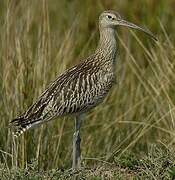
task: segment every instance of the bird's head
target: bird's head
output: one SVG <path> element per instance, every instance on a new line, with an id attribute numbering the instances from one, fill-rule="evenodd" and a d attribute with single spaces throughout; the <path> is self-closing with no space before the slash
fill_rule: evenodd
<path id="1" fill-rule="evenodd" d="M 157 40 L 155 36 L 148 30 L 142 27 L 140 27 L 121 18 L 120 14 L 115 11 L 109 10 L 107 11 L 105 11 L 100 15 L 99 20 L 99 24 L 101 28 L 110 28 L 114 29 L 118 26 L 124 26 L 130 28 L 139 30 L 145 33 L 151 37 L 155 40 Z"/>

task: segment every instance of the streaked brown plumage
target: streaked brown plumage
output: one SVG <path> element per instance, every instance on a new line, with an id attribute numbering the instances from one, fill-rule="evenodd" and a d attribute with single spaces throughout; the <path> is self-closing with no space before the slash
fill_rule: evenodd
<path id="1" fill-rule="evenodd" d="M 100 103 L 105 97 L 112 86 L 114 81 L 113 64 L 110 60 L 113 52 L 108 53 L 105 55 L 102 51 L 100 55 L 98 52 L 89 57 L 83 62 L 71 68 L 57 78 L 54 82 L 50 84 L 46 90 L 39 98 L 23 115 L 16 119 L 12 121 L 13 125 L 19 126 L 19 130 L 16 131 L 16 135 L 17 135 L 29 128 L 41 122 L 46 121 L 59 116 L 63 116 L 76 113 L 81 113 L 90 109 Z M 109 56 L 109 60 L 107 61 L 105 56 Z M 101 61 L 98 61 L 100 57 Z"/>
<path id="2" fill-rule="evenodd" d="M 48 87 L 41 95 L 35 103 L 24 113 L 19 117 L 11 121 L 11 125 L 13 126 L 14 130 L 14 135 L 18 136 L 28 129 L 36 125 L 58 117 L 73 114 L 78 116 L 88 110 L 98 105 L 106 96 L 115 82 L 115 76 L 114 72 L 116 55 L 117 50 L 116 46 L 115 31 L 115 26 L 125 26 L 137 29 L 142 31 L 149 35 L 155 39 L 153 35 L 148 31 L 133 24 L 126 21 L 122 20 L 120 16 L 117 12 L 113 11 L 105 11 L 99 16 L 99 21 L 100 39 L 99 44 L 95 52 L 79 64 L 69 69 L 59 76 L 55 81 L 51 83 Z"/>

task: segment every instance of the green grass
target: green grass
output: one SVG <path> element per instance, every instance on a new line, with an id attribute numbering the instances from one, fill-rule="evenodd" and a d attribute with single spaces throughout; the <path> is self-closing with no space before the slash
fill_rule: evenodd
<path id="1" fill-rule="evenodd" d="M 119 158 L 115 156 L 115 161 L 110 163 L 109 162 L 103 163 L 102 162 L 92 166 L 91 168 L 86 168 L 79 171 L 74 171 L 74 172 L 70 169 L 64 170 L 66 169 L 52 169 L 45 171 L 37 166 L 37 161 L 33 161 L 27 165 L 24 169 L 18 168 L 13 168 L 9 171 L 3 164 L 0 167 L 0 179 L 5 180 L 12 179 L 25 180 L 25 179 L 29 180 L 50 179 L 55 180 L 60 179 L 64 180 L 73 179 L 88 179 L 92 180 L 113 179 L 136 179 L 140 180 L 145 179 L 171 179 L 175 178 L 175 156 L 174 151 L 163 148 L 157 147 L 155 145 L 150 147 L 150 151 L 146 157 L 144 154 L 142 158 L 138 157 L 130 152 L 128 152 L 123 156 Z"/>
<path id="2" fill-rule="evenodd" d="M 17 175 L 23 176 L 26 168 L 33 179 L 36 174 L 36 179 L 43 174 L 36 171 L 35 167 L 49 176 L 49 173 L 58 175 L 65 174 L 60 169 L 65 171 L 71 167 L 72 138 L 74 121 L 71 117 L 59 119 L 43 125 L 26 133 L 19 138 L 14 140 L 8 127 L 10 121 L 29 107 L 36 98 L 55 77 L 93 52 L 98 42 L 98 16 L 103 10 L 114 9 L 120 12 L 124 18 L 139 25 L 147 26 L 160 40 L 156 43 L 142 33 L 134 31 L 129 31 L 121 27 L 117 29 L 118 39 L 118 53 L 116 69 L 117 83 L 103 104 L 86 114 L 81 133 L 82 137 L 82 153 L 84 166 L 93 169 L 94 165 L 103 172 L 104 166 L 100 162 L 114 163 L 119 172 L 121 168 L 134 170 L 135 166 L 142 166 L 141 173 L 147 174 L 154 179 L 159 179 L 156 174 L 155 166 L 150 170 L 147 166 L 152 163 L 149 158 L 150 148 L 154 143 L 161 152 L 165 153 L 168 163 L 173 155 L 167 156 L 167 152 L 175 147 L 175 123 L 174 119 L 175 109 L 175 48 L 174 44 L 175 40 L 174 34 L 175 30 L 174 12 L 175 0 L 166 1 L 162 0 L 158 2 L 154 0 L 150 1 L 120 1 L 108 0 L 98 1 L 87 0 L 83 1 L 31 0 L 0 0 L 0 6 L 0 126 L 1 130 L 0 137 L 0 158 L 1 166 L 7 176 L 14 176 L 17 180 Z M 174 168 L 168 167 L 165 173 L 167 178 L 174 173 Z M 148 165 L 138 165 L 143 156 L 148 159 Z M 125 170 L 121 175 L 121 179 L 128 174 Z M 156 158 L 163 158 L 165 154 L 162 154 Z M 153 157 L 152 160 L 158 164 L 157 159 Z M 34 158 L 35 164 L 31 163 Z M 160 171 L 161 167 L 156 166 Z M 101 174 L 96 174 L 100 178 Z"/>

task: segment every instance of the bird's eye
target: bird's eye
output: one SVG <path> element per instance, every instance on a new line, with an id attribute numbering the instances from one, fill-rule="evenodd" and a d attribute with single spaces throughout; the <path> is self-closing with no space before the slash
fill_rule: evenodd
<path id="1" fill-rule="evenodd" d="M 108 15 L 107 14 L 108 19 L 112 19 L 112 16 Z"/>

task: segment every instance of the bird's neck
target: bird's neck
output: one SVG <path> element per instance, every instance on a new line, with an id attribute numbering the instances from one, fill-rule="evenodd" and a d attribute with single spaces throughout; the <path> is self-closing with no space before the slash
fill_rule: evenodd
<path id="1" fill-rule="evenodd" d="M 100 40 L 97 48 L 95 53 L 97 54 L 101 54 L 104 58 L 104 60 L 108 60 L 114 62 L 115 62 L 116 52 L 117 47 L 116 46 L 116 40 L 115 33 L 114 29 L 110 28 L 100 28 Z"/>

